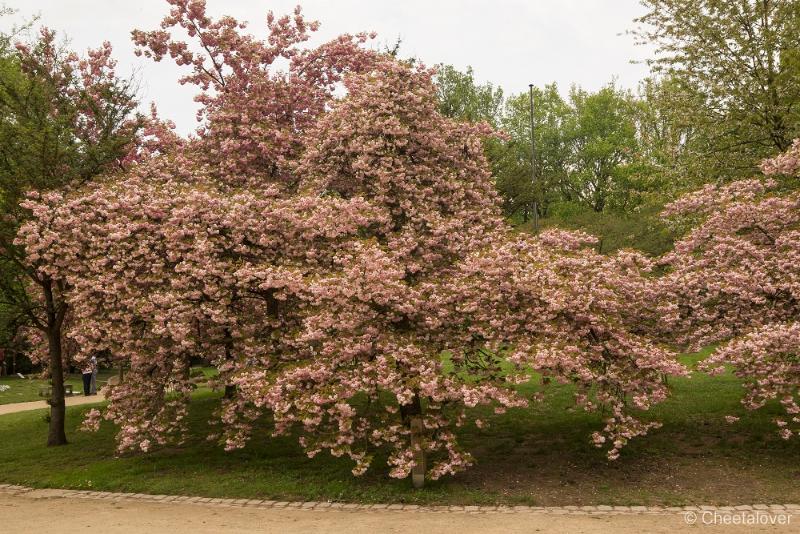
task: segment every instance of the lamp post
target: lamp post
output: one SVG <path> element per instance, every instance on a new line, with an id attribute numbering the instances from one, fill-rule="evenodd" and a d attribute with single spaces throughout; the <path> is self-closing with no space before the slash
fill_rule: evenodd
<path id="1" fill-rule="evenodd" d="M 531 182 L 533 197 L 533 222 L 534 230 L 537 234 L 539 231 L 538 204 L 537 200 L 538 196 L 536 180 L 535 146 L 534 125 L 534 95 L 533 90 L 534 86 L 531 82 L 529 85 L 530 109 L 530 130 L 531 152 Z"/>

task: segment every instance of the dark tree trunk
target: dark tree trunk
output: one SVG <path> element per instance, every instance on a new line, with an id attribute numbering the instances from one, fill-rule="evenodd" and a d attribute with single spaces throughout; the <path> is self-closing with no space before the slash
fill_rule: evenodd
<path id="1" fill-rule="evenodd" d="M 413 417 L 422 415 L 422 408 L 420 399 L 418 395 L 414 395 L 411 403 L 406 405 L 402 405 L 399 407 L 401 416 L 403 418 L 404 422 L 408 422 L 409 419 Z"/>
<path id="2" fill-rule="evenodd" d="M 233 341 L 231 332 L 229 328 L 224 328 L 224 335 L 225 357 L 226 361 L 229 361 L 233 359 L 232 353 Z M 224 392 L 224 399 L 233 399 L 236 394 L 236 386 L 233 384 L 226 384 Z"/>
<path id="3" fill-rule="evenodd" d="M 50 407 L 50 415 L 48 439 L 47 446 L 57 446 L 67 444 L 67 439 L 65 433 L 65 401 L 64 378 L 61 345 L 61 334 L 60 327 L 50 329 L 47 336 L 48 340 L 50 363 L 50 373 L 52 384 L 52 394 L 49 400 Z"/>
<path id="4" fill-rule="evenodd" d="M 51 407 L 48 438 L 48 446 L 56 446 L 68 444 L 65 433 L 65 407 L 64 372 L 62 356 L 62 328 L 66 311 L 66 304 L 62 302 L 57 302 L 53 290 L 53 281 L 47 279 L 41 282 L 44 293 L 46 308 L 46 334 L 48 341 L 50 375 L 52 384 L 51 395 L 49 402 Z"/>

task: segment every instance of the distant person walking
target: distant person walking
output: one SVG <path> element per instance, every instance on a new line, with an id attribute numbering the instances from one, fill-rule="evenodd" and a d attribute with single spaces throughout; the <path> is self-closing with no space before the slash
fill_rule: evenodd
<path id="1" fill-rule="evenodd" d="M 82 376 L 83 388 L 84 396 L 91 396 L 91 387 L 93 372 L 93 367 L 91 359 L 84 362 L 82 370 Z"/>
<path id="2" fill-rule="evenodd" d="M 98 365 L 97 358 L 93 355 L 90 360 L 92 370 L 90 388 L 90 395 L 97 395 L 97 383 Z"/>

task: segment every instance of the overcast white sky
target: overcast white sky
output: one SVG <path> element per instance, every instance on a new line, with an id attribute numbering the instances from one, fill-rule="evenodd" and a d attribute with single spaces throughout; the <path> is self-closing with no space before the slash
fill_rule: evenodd
<path id="1" fill-rule="evenodd" d="M 616 78 L 621 86 L 632 88 L 647 74 L 646 66 L 630 64 L 631 59 L 643 59 L 649 53 L 645 48 L 634 46 L 632 37 L 623 33 L 632 27 L 632 19 L 643 12 L 637 0 L 247 0 L 207 0 L 208 11 L 213 15 L 227 14 L 250 22 L 249 32 L 264 34 L 266 12 L 270 9 L 277 14 L 287 13 L 300 2 L 307 17 L 321 21 L 320 40 L 330 38 L 340 33 L 367 30 L 378 32 L 380 43 L 391 43 L 402 37 L 402 55 L 419 57 L 427 64 L 448 63 L 462 69 L 471 64 L 480 81 L 492 81 L 510 94 L 526 90 L 529 82 L 540 85 L 554 81 L 565 91 L 573 82 L 594 90 Z M 161 114 L 175 121 L 180 132 L 186 133 L 195 127 L 193 89 L 176 84 L 179 69 L 167 60 L 158 65 L 149 60 L 135 57 L 129 35 L 132 28 L 154 29 L 169 8 L 164 0 L 0 0 L 8 6 L 18 10 L 17 20 L 39 14 L 43 23 L 69 36 L 73 49 L 82 50 L 108 39 L 114 47 L 120 76 L 135 73 L 141 80 L 143 102 L 157 102 Z"/>

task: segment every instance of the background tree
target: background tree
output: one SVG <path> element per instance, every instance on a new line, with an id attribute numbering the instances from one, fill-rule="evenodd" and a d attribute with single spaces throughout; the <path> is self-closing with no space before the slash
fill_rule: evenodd
<path id="1" fill-rule="evenodd" d="M 699 164 L 693 171 L 694 176 L 705 180 L 730 179 L 749 175 L 755 171 L 760 160 L 773 153 L 786 150 L 800 131 L 800 5 L 797 0 L 642 0 L 647 13 L 636 20 L 638 26 L 633 32 L 641 42 L 655 44 L 657 56 L 648 62 L 656 73 L 669 76 L 687 97 L 690 104 L 682 109 L 690 115 L 695 138 L 693 149 Z"/>
<path id="2" fill-rule="evenodd" d="M 535 202 L 543 225 L 585 230 L 601 237 L 598 247 L 605 252 L 632 245 L 657 255 L 670 247 L 671 237 L 658 216 L 663 204 L 686 187 L 676 162 L 683 162 L 690 128 L 677 121 L 674 84 L 651 81 L 636 95 L 610 85 L 595 94 L 576 87 L 564 98 L 555 84 L 533 89 L 537 175 L 535 185 L 531 175 L 530 100 L 527 91 L 510 97 L 497 109 L 500 93 L 489 84 L 477 84 L 471 71 L 463 73 L 451 67 L 442 67 L 437 75 L 439 106 L 444 115 L 471 121 L 484 121 L 497 126 L 503 137 L 487 139 L 484 143 L 497 189 L 501 195 L 506 216 L 523 226 L 529 220 Z"/>
<path id="3" fill-rule="evenodd" d="M 63 329 L 69 308 L 63 298 L 64 284 L 43 273 L 35 271 L 25 264 L 25 243 L 14 243 L 18 229 L 32 214 L 20 204 L 26 192 L 56 190 L 85 183 L 102 173 L 119 168 L 130 154 L 140 124 L 135 113 L 136 102 L 132 84 L 116 77 L 109 43 L 81 57 L 59 45 L 54 32 L 43 28 L 38 36 L 12 46 L 9 38 L 4 40 L 0 55 L 0 225 L 0 299 L 11 324 L 28 326 L 46 340 L 47 355 L 44 360 L 52 381 L 51 411 L 48 445 L 66 444 L 64 429 L 64 344 Z"/>
<path id="4" fill-rule="evenodd" d="M 696 177 L 697 143 L 696 127 L 692 120 L 693 110 L 700 105 L 697 95 L 683 89 L 681 83 L 673 78 L 662 76 L 654 76 L 645 79 L 639 85 L 635 99 L 635 122 L 639 146 L 639 153 L 642 163 L 650 168 L 648 175 L 649 182 L 644 188 L 647 197 L 646 202 L 663 204 L 700 185 L 692 179 Z"/>
<path id="5" fill-rule="evenodd" d="M 531 173 L 530 97 L 528 93 L 521 93 L 508 98 L 499 128 L 509 137 L 492 145 L 489 155 L 498 190 L 502 194 L 506 214 L 513 218 L 521 216 L 522 223 L 528 222 L 535 201 L 541 218 L 547 216 L 550 206 L 561 199 L 568 166 L 569 153 L 564 131 L 571 113 L 569 106 L 562 98 L 555 83 L 541 88 L 534 87 L 534 122 L 536 176 L 535 185 Z"/>
<path id="6" fill-rule="evenodd" d="M 485 122 L 496 128 L 500 122 L 504 99 L 502 89 L 489 83 L 480 84 L 475 81 L 473 67 L 467 67 L 466 71 L 462 72 L 449 65 L 438 65 L 435 80 L 440 113 L 446 117 L 471 122 Z"/>
<path id="7" fill-rule="evenodd" d="M 639 146 L 635 121 L 635 104 L 631 95 L 610 85 L 593 94 L 575 86 L 570 92 L 569 102 L 572 114 L 563 131 L 570 153 L 563 191 L 564 200 L 578 202 L 599 213 L 609 209 L 627 210 L 639 201 L 635 196 L 639 189 L 636 176 L 643 170 L 639 164 Z"/>
<path id="8" fill-rule="evenodd" d="M 540 215 L 544 215 L 550 202 L 558 198 L 558 189 L 562 183 L 561 177 L 566 167 L 565 147 L 562 132 L 568 110 L 555 84 L 534 89 L 536 103 L 535 110 L 537 154 L 537 176 L 539 183 L 535 192 L 531 176 L 530 114 L 529 98 L 527 93 L 504 98 L 502 90 L 489 83 L 480 84 L 476 81 L 471 66 L 464 73 L 448 65 L 440 65 L 435 80 L 440 113 L 447 117 L 470 122 L 484 122 L 503 132 L 505 138 L 488 138 L 484 143 L 497 188 L 503 198 L 504 210 L 507 216 L 527 222 L 532 213 L 534 201 L 538 200 Z"/>

